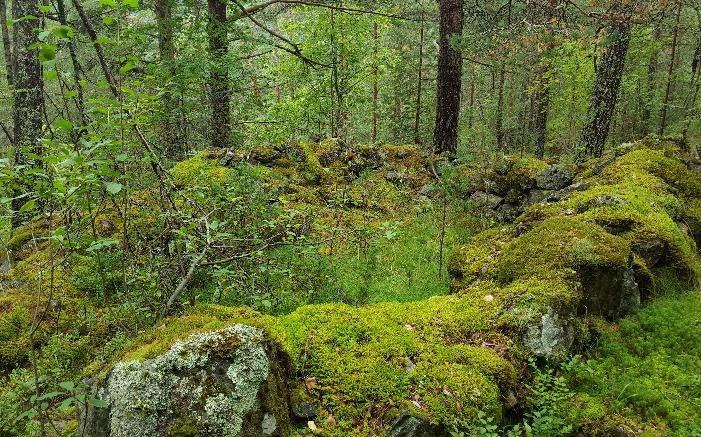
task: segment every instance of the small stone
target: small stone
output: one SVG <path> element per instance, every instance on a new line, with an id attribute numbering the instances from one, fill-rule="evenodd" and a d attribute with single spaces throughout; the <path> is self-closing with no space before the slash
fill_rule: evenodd
<path id="1" fill-rule="evenodd" d="M 308 421 L 307 424 L 308 428 L 313 432 L 318 430 L 318 428 L 315 423 L 314 421 Z"/>
<path id="2" fill-rule="evenodd" d="M 489 294 L 485 296 L 484 295 L 484 300 L 487 302 L 492 302 L 494 300 L 494 296 L 490 294 Z"/>
<path id="3" fill-rule="evenodd" d="M 293 403 L 291 409 L 294 416 L 299 419 L 307 420 L 311 420 L 316 418 L 318 414 L 318 411 L 316 407 L 313 403 L 306 401 L 299 401 Z"/>

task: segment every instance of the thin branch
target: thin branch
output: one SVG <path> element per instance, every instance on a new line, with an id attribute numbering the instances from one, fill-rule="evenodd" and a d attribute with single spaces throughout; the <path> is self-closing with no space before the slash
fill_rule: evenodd
<path id="1" fill-rule="evenodd" d="M 234 0 L 234 2 L 241 11 L 247 18 L 257 26 L 272 36 L 282 41 L 292 47 L 291 49 L 274 43 L 272 45 L 285 51 L 297 57 L 305 63 L 329 68 L 330 65 L 319 62 L 305 56 L 302 52 L 300 47 L 285 36 L 269 28 L 254 17 L 252 13 L 247 13 L 246 10 L 238 1 Z"/>
<path id="2" fill-rule="evenodd" d="M 5 125 L 1 120 L 0 123 L 0 127 L 10 142 L 10 143 L 14 145 L 14 140 L 13 136 Z"/>

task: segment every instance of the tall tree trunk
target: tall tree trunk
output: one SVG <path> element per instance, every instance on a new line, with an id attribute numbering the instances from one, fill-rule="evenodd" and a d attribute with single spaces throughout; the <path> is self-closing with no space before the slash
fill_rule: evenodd
<path id="1" fill-rule="evenodd" d="M 377 140 L 378 124 L 378 100 L 379 92 L 378 88 L 379 72 L 378 60 L 379 42 L 378 26 L 377 21 L 374 21 L 373 26 L 373 41 L 374 45 L 373 50 L 373 72 L 372 95 L 372 115 L 371 138 L 371 143 L 375 144 Z"/>
<path id="2" fill-rule="evenodd" d="M 12 17 L 16 21 L 13 29 L 14 91 L 13 121 L 14 127 L 15 166 L 34 166 L 38 165 L 28 154 L 41 155 L 41 149 L 39 141 L 42 133 L 42 119 L 44 108 L 42 70 L 36 47 L 38 43 L 38 32 L 34 31 L 40 25 L 37 19 L 18 19 L 30 16 L 39 17 L 38 0 L 15 0 L 12 6 Z M 23 218 L 17 213 L 22 205 L 27 199 L 21 196 L 32 187 L 25 186 L 17 188 L 12 205 L 15 215 L 13 215 L 13 225 L 20 225 Z"/>
<path id="3" fill-rule="evenodd" d="M 609 133 L 610 125 L 616 106 L 630 40 L 631 24 L 630 18 L 625 18 L 608 24 L 608 45 L 596 69 L 596 76 L 586 122 L 581 135 L 580 143 L 587 155 L 599 157 L 603 154 L 604 147 Z"/>
<path id="4" fill-rule="evenodd" d="M 229 147 L 231 122 L 230 107 L 231 92 L 227 60 L 228 46 L 227 15 L 226 0 L 208 0 L 209 21 L 207 28 L 209 42 L 210 62 L 210 73 L 209 88 L 211 109 L 210 134 L 211 147 Z"/>
<path id="5" fill-rule="evenodd" d="M 440 28 L 437 91 L 437 111 L 433 142 L 434 154 L 446 153 L 453 157 L 457 154 L 458 137 L 458 128 L 460 105 L 462 74 L 462 58 L 461 51 L 453 45 L 462 35 L 464 21 L 463 0 L 440 0 Z"/>
<path id="6" fill-rule="evenodd" d="M 172 79 L 177 73 L 174 63 L 175 62 L 176 50 L 174 40 L 174 24 L 172 14 L 172 6 L 173 0 L 154 0 L 154 10 L 158 27 L 158 43 L 160 59 L 161 63 L 165 64 L 165 70 Z M 182 142 L 182 137 L 179 133 L 175 116 L 177 102 L 170 87 L 166 87 L 161 99 L 161 105 L 163 113 L 163 120 L 161 125 L 162 137 L 164 142 L 163 147 L 168 156 L 175 158 L 182 156 L 184 149 Z"/>
<path id="7" fill-rule="evenodd" d="M 2 40 L 3 44 L 6 69 L 7 81 L 10 86 L 13 85 L 13 61 L 11 41 L 8 25 L 6 0 L 0 0 L 0 26 L 2 34 Z"/>
<path id="8" fill-rule="evenodd" d="M 547 128 L 548 112 L 550 101 L 550 93 L 548 76 L 548 66 L 542 65 L 539 72 L 539 78 L 537 78 L 536 90 L 533 96 L 533 128 L 535 131 L 535 154 L 541 160 L 544 156 L 547 139 Z"/>
<path id="9" fill-rule="evenodd" d="M 419 52 L 417 74 L 417 87 L 416 102 L 414 126 L 414 143 L 417 145 L 422 145 L 420 128 L 423 85 L 423 70 L 425 34 L 425 15 L 422 8 L 420 16 L 419 31 Z"/>
<path id="10" fill-rule="evenodd" d="M 655 47 L 650 55 L 650 58 L 648 63 L 647 80 L 645 96 L 645 101 L 643 107 L 642 121 L 643 129 L 643 134 L 646 135 L 650 133 L 652 122 L 652 111 L 654 106 L 655 96 L 655 89 L 658 64 L 659 49 Z M 655 28 L 653 35 L 654 41 L 658 41 L 661 37 L 661 26 L 659 23 Z"/>
<path id="11" fill-rule="evenodd" d="M 498 96 L 495 120 L 495 132 L 497 149 L 502 151 L 508 153 L 508 148 L 505 143 L 504 139 L 505 135 L 503 127 L 504 107 L 504 98 L 505 76 L 505 64 L 502 62 L 499 68 L 497 87 Z"/>
<path id="12" fill-rule="evenodd" d="M 677 9 L 675 21 L 675 26 L 673 31 L 673 35 L 670 64 L 669 64 L 667 80 L 664 98 L 661 113 L 660 125 L 658 131 L 658 135 L 663 135 L 667 127 L 668 109 L 672 89 L 674 68 L 675 67 L 680 20 L 682 8 L 682 2 L 680 1 L 677 5 Z"/>

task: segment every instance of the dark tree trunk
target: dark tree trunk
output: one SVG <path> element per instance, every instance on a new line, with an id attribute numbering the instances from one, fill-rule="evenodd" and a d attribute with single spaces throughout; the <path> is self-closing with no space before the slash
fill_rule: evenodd
<path id="1" fill-rule="evenodd" d="M 658 64 L 659 49 L 654 48 L 650 56 L 648 65 L 646 91 L 645 94 L 645 101 L 643 107 L 642 121 L 643 129 L 643 135 L 649 134 L 651 130 L 652 120 L 652 113 L 654 105 L 656 90 L 655 88 Z M 653 35 L 655 42 L 661 38 L 661 25 L 657 24 L 655 28 Z"/>
<path id="2" fill-rule="evenodd" d="M 7 7 L 6 0 L 0 0 L 0 26 L 2 33 L 2 40 L 3 44 L 6 69 L 7 81 L 9 85 L 13 85 L 13 68 L 12 49 L 7 17 Z"/>
<path id="3" fill-rule="evenodd" d="M 608 27 L 608 44 L 596 70 L 596 77 L 586 122 L 581 135 L 580 143 L 584 148 L 586 155 L 600 157 L 603 153 L 617 101 L 630 40 L 631 22 L 629 18 L 613 22 Z"/>
<path id="4" fill-rule="evenodd" d="M 231 125 L 230 106 L 231 93 L 227 60 L 228 42 L 226 2 L 222 0 L 208 0 L 209 20 L 207 30 L 209 42 L 210 60 L 210 79 L 209 88 L 211 108 L 210 137 L 212 147 L 228 147 L 230 140 L 230 129 Z"/>
<path id="5" fill-rule="evenodd" d="M 376 20 L 373 24 L 373 41 L 374 45 L 373 50 L 373 72 L 372 95 L 372 115 L 371 138 L 371 143 L 375 144 L 377 140 L 378 124 L 378 100 L 379 92 L 378 88 L 379 70 L 378 60 L 379 40 L 378 25 Z"/>
<path id="6" fill-rule="evenodd" d="M 505 135 L 503 126 L 504 108 L 504 98 L 505 76 L 505 66 L 503 62 L 499 69 L 497 87 L 498 95 L 495 119 L 495 132 L 497 149 L 503 151 L 504 153 L 508 153 L 508 148 L 505 143 Z"/>
<path id="7" fill-rule="evenodd" d="M 38 165 L 28 154 L 41 155 L 41 149 L 39 141 L 42 133 L 42 119 L 44 106 L 42 69 L 40 64 L 36 47 L 38 43 L 38 32 L 34 31 L 40 25 L 38 19 L 18 19 L 29 16 L 39 17 L 38 0 L 13 1 L 12 13 L 14 20 L 18 20 L 13 27 L 14 90 L 13 122 L 14 121 L 15 166 L 34 166 Z M 17 212 L 27 198 L 16 198 L 26 193 L 32 187 L 25 186 L 17 188 L 13 205 L 13 211 Z M 13 225 L 21 225 L 22 218 L 16 213 L 13 217 Z"/>
<path id="8" fill-rule="evenodd" d="M 437 88 L 437 111 L 433 142 L 434 154 L 446 153 L 454 157 L 457 153 L 458 135 L 458 128 L 461 92 L 462 60 L 461 51 L 454 47 L 455 39 L 461 37 L 463 28 L 464 17 L 463 4 L 462 0 L 440 0 L 440 31 Z"/>
<path id="9" fill-rule="evenodd" d="M 667 80 L 661 113 L 660 124 L 658 131 L 658 135 L 663 135 L 667 127 L 667 123 L 669 103 L 672 89 L 674 69 L 676 60 L 678 38 L 682 6 L 682 2 L 678 2 L 672 43 L 670 64 L 669 64 Z"/>
<path id="10" fill-rule="evenodd" d="M 547 139 L 547 128 L 548 112 L 550 100 L 550 93 L 547 75 L 548 71 L 547 67 L 543 66 L 540 70 L 539 78 L 537 80 L 536 89 L 533 98 L 533 128 L 535 132 L 535 154 L 541 160 L 544 156 Z"/>
<path id="11" fill-rule="evenodd" d="M 174 25 L 172 15 L 172 4 L 173 0 L 154 0 L 154 11 L 156 16 L 158 28 L 158 42 L 160 61 L 166 66 L 165 70 L 172 78 L 177 74 L 174 63 L 176 54 L 174 39 Z M 163 113 L 163 121 L 161 127 L 163 133 L 162 137 L 164 142 L 163 147 L 169 157 L 176 158 L 182 156 L 185 151 L 182 143 L 182 139 L 177 126 L 177 122 L 175 113 L 177 102 L 173 95 L 173 91 L 166 87 L 161 99 L 161 105 Z"/>
<path id="12" fill-rule="evenodd" d="M 425 24 L 424 11 L 422 10 L 420 15 L 419 34 L 419 49 L 418 68 L 417 87 L 416 102 L 414 126 L 414 143 L 418 145 L 422 145 L 420 128 L 423 85 L 423 65 L 425 33 Z"/>

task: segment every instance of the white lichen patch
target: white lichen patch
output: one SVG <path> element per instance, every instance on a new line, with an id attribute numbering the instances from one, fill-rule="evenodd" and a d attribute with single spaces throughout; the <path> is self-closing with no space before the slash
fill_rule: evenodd
<path id="1" fill-rule="evenodd" d="M 194 335 L 185 340 L 176 342 L 169 350 L 154 359 L 141 362 L 120 362 L 114 368 L 108 380 L 104 396 L 110 407 L 110 435 L 114 437 L 159 436 L 179 419 L 190 416 L 196 423 L 198 428 L 207 434 L 225 437 L 234 437 L 241 433 L 245 418 L 259 403 L 259 393 L 270 372 L 270 363 L 265 349 L 263 332 L 258 329 L 242 325 L 237 325 L 218 331 Z M 267 421 L 259 425 L 266 429 L 275 429 L 275 417 L 266 414 Z"/>
<path id="2" fill-rule="evenodd" d="M 539 324 L 534 324 L 529 327 L 524 339 L 524 344 L 535 354 L 539 356 L 550 356 L 566 350 L 572 345 L 573 339 L 571 332 L 566 323 L 560 320 L 559 315 L 554 311 L 552 307 L 549 307 L 547 313 L 542 316 Z"/>

